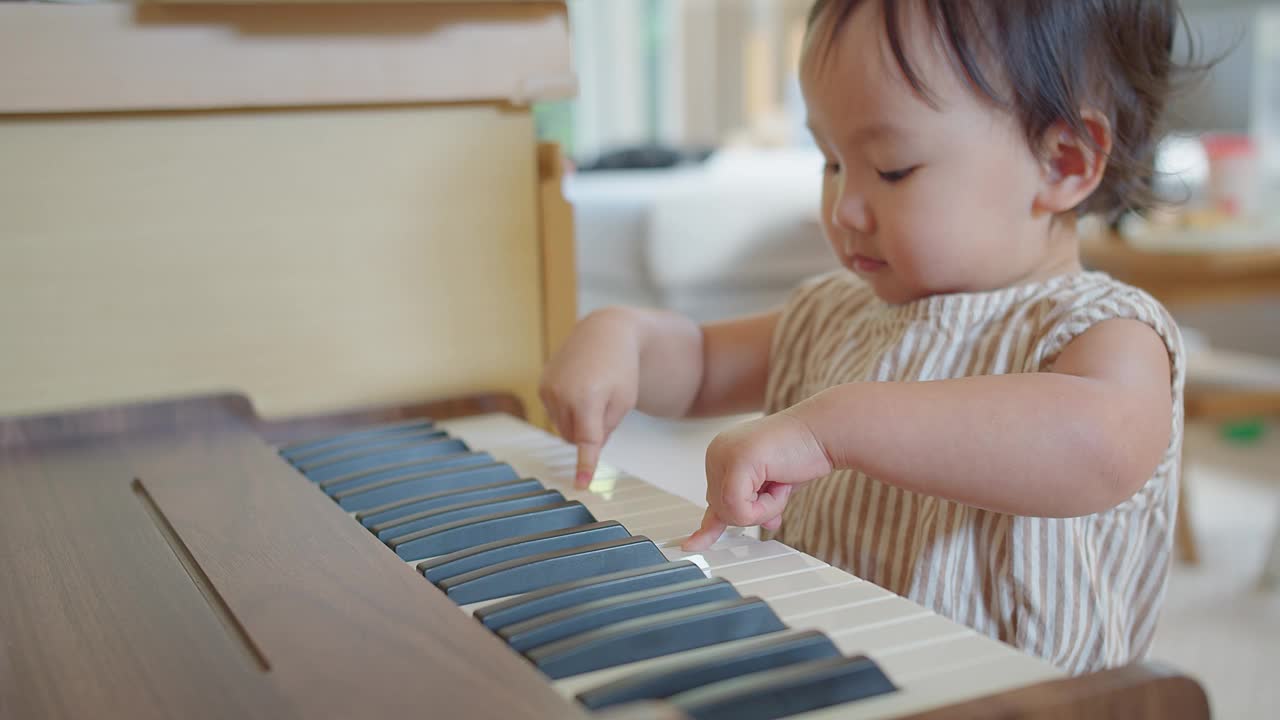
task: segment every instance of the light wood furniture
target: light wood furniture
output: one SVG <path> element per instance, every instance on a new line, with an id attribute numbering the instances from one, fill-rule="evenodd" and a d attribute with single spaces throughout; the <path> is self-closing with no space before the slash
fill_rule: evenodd
<path id="1" fill-rule="evenodd" d="M 1086 265 L 1145 290 L 1172 309 L 1192 303 L 1234 301 L 1262 297 L 1280 297 L 1280 248 L 1238 251 L 1191 253 L 1154 253 L 1136 249 L 1114 236 L 1091 238 L 1083 244 L 1083 258 Z M 1185 390 L 1185 416 L 1187 420 L 1217 421 L 1235 418 L 1280 414 L 1280 387 L 1255 388 L 1199 383 L 1191 376 Z M 1181 489 L 1176 535 L 1180 558 L 1191 564 L 1198 562 L 1199 553 L 1188 509 L 1188 496 L 1184 484 Z M 1280 533 L 1278 529 L 1264 578 L 1271 583 L 1280 577 Z"/>
<path id="2" fill-rule="evenodd" d="M 1171 307 L 1197 302 L 1223 302 L 1280 294 L 1280 248 L 1215 252 L 1178 252 L 1158 253 L 1138 249 L 1114 236 L 1088 238 L 1082 245 L 1082 255 L 1086 265 L 1147 291 L 1163 303 Z"/>
<path id="3" fill-rule="evenodd" d="M 0 3 L 0 43 L 8 59 L 0 68 L 0 331 L 0 414 L 31 413 L 132 399 L 231 389 L 245 391 L 268 417 L 502 388 L 515 392 L 536 422 L 542 418 L 535 387 L 543 361 L 576 317 L 571 216 L 559 190 L 558 150 L 537 145 L 530 102 L 565 97 L 574 91 L 566 11 L 560 2 L 245 5 Z"/>

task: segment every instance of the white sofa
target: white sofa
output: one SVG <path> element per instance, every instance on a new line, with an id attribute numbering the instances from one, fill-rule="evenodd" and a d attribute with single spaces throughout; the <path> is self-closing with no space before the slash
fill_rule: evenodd
<path id="1" fill-rule="evenodd" d="M 580 312 L 620 303 L 674 309 L 702 321 L 766 309 L 778 305 L 802 278 L 833 268 L 835 260 L 822 237 L 819 216 L 822 159 L 815 149 L 761 150 L 724 149 L 701 164 L 662 169 L 576 173 L 566 179 L 565 193 L 574 207 L 578 253 Z"/>

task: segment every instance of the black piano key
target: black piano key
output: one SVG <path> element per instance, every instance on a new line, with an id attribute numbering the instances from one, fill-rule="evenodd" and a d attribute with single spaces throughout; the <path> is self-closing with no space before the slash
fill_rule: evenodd
<path id="1" fill-rule="evenodd" d="M 406 560 L 418 560 L 449 553 L 490 542 L 587 524 L 596 522 L 596 518 L 579 501 L 570 501 L 556 505 L 474 518 L 432 528 L 395 539 L 388 543 L 398 556 Z"/>
<path id="2" fill-rule="evenodd" d="M 492 457 L 487 451 L 454 453 L 405 462 L 394 463 L 328 480 L 316 484 L 329 495 L 389 480 L 397 479 L 450 468 L 460 468 L 495 463 Z"/>
<path id="3" fill-rule="evenodd" d="M 434 583 L 458 575 L 512 560 L 564 549 L 586 546 L 601 542 L 630 537 L 630 533 L 618 521 L 605 521 L 566 529 L 558 530 L 489 543 L 418 563 L 417 568 L 429 581 Z"/>
<path id="4" fill-rule="evenodd" d="M 295 466 L 301 463 L 312 461 L 326 455 L 333 456 L 338 453 L 342 453 L 361 448 L 370 443 L 379 443 L 414 437 L 435 431 L 434 425 L 409 425 L 401 429 L 364 437 L 344 440 L 340 443 L 334 443 L 322 446 L 309 450 L 286 454 L 282 453 L 282 457 Z"/>
<path id="5" fill-rule="evenodd" d="M 735 599 L 741 597 L 730 582 L 721 578 L 704 578 L 676 585 L 639 591 L 603 599 L 534 618 L 504 628 L 497 633 L 516 651 L 524 652 L 538 646 L 619 622 L 710 602 Z"/>
<path id="6" fill-rule="evenodd" d="M 311 469 L 325 463 L 332 462 L 342 459 L 380 451 L 414 442 L 423 442 L 446 437 L 446 431 L 431 428 L 409 433 L 399 433 L 371 438 L 338 447 L 318 450 L 290 460 L 293 465 L 301 470 Z"/>
<path id="7" fill-rule="evenodd" d="M 429 493 L 357 513 L 355 518 L 367 528 L 371 529 L 383 523 L 416 513 L 470 501 L 519 494 L 544 489 L 540 481 L 533 478 L 515 479 L 515 471 L 502 462 L 495 470 L 502 475 L 509 475 L 513 478 L 477 486 L 439 492 Z"/>
<path id="8" fill-rule="evenodd" d="M 786 626 L 762 599 L 751 597 L 742 599 L 713 602 L 626 621 L 533 648 L 524 654 L 550 679 L 558 679 L 615 666 L 716 644 L 784 630 Z"/>
<path id="9" fill-rule="evenodd" d="M 678 693 L 740 676 L 815 660 L 840 657 L 839 651 L 825 634 L 814 629 L 793 634 L 776 633 L 733 645 L 709 657 L 634 674 L 581 692 L 575 697 L 585 708 L 595 711 L 633 701 L 665 699 Z"/>
<path id="10" fill-rule="evenodd" d="M 514 595 L 565 582 L 658 563 L 666 558 L 650 539 L 640 536 L 633 536 L 583 547 L 550 552 L 531 557 L 509 561 L 442 580 L 436 585 L 451 599 L 460 605 Z"/>
<path id="11" fill-rule="evenodd" d="M 443 437 L 420 442 L 415 442 L 347 459 L 341 459 L 319 465 L 309 470 L 299 468 L 313 482 L 321 482 L 364 470 L 369 470 L 392 463 L 409 461 L 469 451 L 470 449 L 464 441 L 454 438 Z"/>
<path id="12" fill-rule="evenodd" d="M 378 538 L 384 542 L 430 528 L 462 520 L 511 511 L 542 507 L 563 503 L 565 499 L 559 490 L 542 490 L 506 497 L 485 499 L 468 502 L 423 512 L 373 529 Z"/>
<path id="13" fill-rule="evenodd" d="M 351 446 L 341 447 L 334 451 L 319 452 L 316 456 L 294 461 L 293 466 L 309 477 L 317 471 L 343 462 L 359 460 L 408 447 L 415 447 L 426 443 L 444 441 L 452 438 L 442 430 L 431 429 L 416 433 L 405 434 L 388 438 L 377 438 Z"/>
<path id="14" fill-rule="evenodd" d="M 318 450 L 359 442 L 365 439 L 384 434 L 393 434 L 401 432 L 411 432 L 435 426 L 434 422 L 426 417 L 411 420 L 400 421 L 338 433 L 308 440 L 294 442 L 278 447 L 279 454 L 287 459 L 291 459 Z"/>
<path id="15" fill-rule="evenodd" d="M 864 656 L 832 658 L 812 661 L 776 670 L 769 670 L 723 681 L 671 696 L 667 701 L 695 720 L 773 720 L 893 692 L 897 689 L 874 662 Z"/>
<path id="16" fill-rule="evenodd" d="M 500 479 L 511 477 L 515 473 L 502 466 L 497 465 L 482 467 L 468 466 L 447 468 L 431 471 L 396 476 L 368 484 L 361 484 L 331 493 L 331 497 L 343 508 L 349 511 L 364 511 L 432 493 L 486 485 Z"/>
<path id="17" fill-rule="evenodd" d="M 472 616 L 491 630 L 496 631 L 507 626 L 536 616 L 599 599 L 640 590 L 670 585 L 707 577 L 698 566 L 686 559 L 642 567 L 551 586 L 477 609 Z"/>

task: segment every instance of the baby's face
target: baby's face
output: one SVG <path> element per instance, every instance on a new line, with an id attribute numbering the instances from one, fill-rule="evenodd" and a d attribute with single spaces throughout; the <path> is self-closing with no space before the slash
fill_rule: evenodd
<path id="1" fill-rule="evenodd" d="M 891 53 L 877 2 L 864 2 L 844 24 L 825 58 L 817 43 L 808 48 L 800 75 L 811 129 L 827 160 L 822 203 L 824 231 L 843 265 L 866 280 L 882 300 L 897 304 L 940 293 L 989 290 L 1032 279 L 1049 264 L 1048 218 L 1033 208 L 1044 174 L 1015 117 L 982 101 L 953 70 L 937 40 L 910 11 L 902 15 L 902 34 L 907 56 L 939 107 L 933 108 L 908 85 Z"/>

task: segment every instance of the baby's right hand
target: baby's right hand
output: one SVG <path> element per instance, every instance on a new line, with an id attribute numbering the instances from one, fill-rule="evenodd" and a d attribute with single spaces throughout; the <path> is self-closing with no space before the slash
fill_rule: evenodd
<path id="1" fill-rule="evenodd" d="M 551 419 L 564 439 L 578 446 L 578 456 L 575 486 L 582 489 L 589 484 L 594 473 L 602 446 L 627 413 L 635 407 L 639 388 L 639 346 L 636 316 L 627 308 L 611 308 L 594 312 L 579 322 L 563 346 L 550 361 L 542 376 L 539 393 Z"/>

